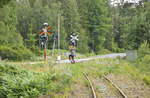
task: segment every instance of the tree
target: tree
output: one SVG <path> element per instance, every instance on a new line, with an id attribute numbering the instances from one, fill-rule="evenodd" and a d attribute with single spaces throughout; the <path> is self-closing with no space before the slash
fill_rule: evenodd
<path id="1" fill-rule="evenodd" d="M 115 22 L 115 26 L 114 24 L 115 30 L 114 34 L 115 40 L 115 42 L 117 42 L 119 48 L 132 49 L 136 49 L 145 41 L 143 40 L 147 40 L 149 42 L 150 35 L 149 30 L 150 27 L 149 22 L 150 24 L 149 20 L 149 16 L 148 12 L 150 11 L 146 10 L 150 8 L 146 5 L 144 6 L 146 7 L 140 6 L 135 7 L 137 8 L 133 8 L 130 6 L 126 6 L 126 7 L 122 9 L 120 6 L 119 11 L 118 13 L 117 11 L 117 15 L 119 15 L 114 17 L 116 17 Z"/>
<path id="2" fill-rule="evenodd" d="M 88 13 L 88 24 L 89 36 L 91 36 L 91 38 L 89 38 L 89 45 L 92 50 L 96 52 L 97 52 L 101 49 L 106 37 L 106 33 L 110 32 L 111 27 L 110 23 L 111 25 L 110 17 L 108 17 L 108 6 L 107 1 L 103 0 L 87 0 L 87 1 L 86 5 L 87 3 Z"/>
<path id="3" fill-rule="evenodd" d="M 8 4 L 11 0 L 1 0 L 0 3 L 0 7 L 4 7 L 3 6 Z"/>
<path id="4" fill-rule="evenodd" d="M 17 22 L 16 11 L 14 10 L 15 8 L 15 1 L 11 1 L 7 6 L 3 6 L 3 8 L 0 8 L 2 14 L 0 14 L 0 20 L 1 29 L 0 31 L 1 33 L 0 38 L 1 36 L 0 42 L 1 40 L 1 44 L 7 43 L 8 44 L 13 44 L 22 45 L 22 38 L 18 32 L 17 34 L 16 27 Z"/>

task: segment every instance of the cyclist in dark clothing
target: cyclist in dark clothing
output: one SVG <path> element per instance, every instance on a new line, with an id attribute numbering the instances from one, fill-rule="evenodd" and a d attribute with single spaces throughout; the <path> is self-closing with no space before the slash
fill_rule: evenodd
<path id="1" fill-rule="evenodd" d="M 74 32 L 71 36 L 70 34 L 70 38 L 71 38 L 69 43 L 70 45 L 69 49 L 71 53 L 69 56 L 69 61 L 70 59 L 71 63 L 75 63 L 75 62 L 74 58 L 76 53 L 75 54 L 76 50 L 78 38 L 78 34 L 77 36 Z"/>
<path id="2" fill-rule="evenodd" d="M 71 53 L 69 56 L 69 61 L 70 59 L 71 63 L 75 63 L 74 56 L 75 58 L 75 48 L 72 47 L 74 46 L 70 46 L 69 49 Z"/>

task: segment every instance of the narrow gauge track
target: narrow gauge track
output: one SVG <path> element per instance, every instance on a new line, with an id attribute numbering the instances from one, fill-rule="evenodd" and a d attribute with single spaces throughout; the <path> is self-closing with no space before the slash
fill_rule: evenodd
<path id="1" fill-rule="evenodd" d="M 119 92 L 122 96 L 124 98 L 128 98 L 122 90 L 115 84 L 108 78 L 105 76 L 103 76 L 105 80 L 106 80 L 114 86 Z"/>
<path id="2" fill-rule="evenodd" d="M 123 98 L 128 98 L 121 89 L 108 78 L 105 76 L 102 77 L 106 80 L 111 84 L 112 84 L 112 85 L 120 94 L 119 95 L 121 96 L 116 98 L 121 98 L 119 97 Z M 96 95 L 96 93 L 93 85 L 90 79 L 89 78 L 87 73 L 83 72 L 84 77 L 87 79 L 90 85 L 91 91 L 92 89 L 92 94 L 93 98 L 98 98 Z M 101 84 L 100 83 L 100 85 L 101 85 Z M 113 96 L 113 98 L 114 98 L 114 97 Z"/>
<path id="3" fill-rule="evenodd" d="M 83 72 L 83 74 L 88 81 L 89 81 L 90 87 L 92 91 L 93 98 L 97 98 L 96 95 L 94 88 L 92 84 L 92 83 L 89 78 L 85 72 Z"/>

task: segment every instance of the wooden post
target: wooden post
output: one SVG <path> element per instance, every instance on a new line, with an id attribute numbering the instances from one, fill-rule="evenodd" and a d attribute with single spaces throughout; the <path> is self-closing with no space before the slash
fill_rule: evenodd
<path id="1" fill-rule="evenodd" d="M 44 49 L 44 61 L 46 65 L 46 46 Z"/>

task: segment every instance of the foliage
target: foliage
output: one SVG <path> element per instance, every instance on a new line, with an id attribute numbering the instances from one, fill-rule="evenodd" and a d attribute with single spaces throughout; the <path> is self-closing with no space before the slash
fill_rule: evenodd
<path id="1" fill-rule="evenodd" d="M 105 49 L 100 49 L 102 50 L 98 51 L 98 54 L 110 54 L 111 52 L 109 50 Z"/>
<path id="2" fill-rule="evenodd" d="M 16 27 L 15 27 L 17 23 L 16 10 L 13 9 L 15 9 L 15 5 L 14 2 L 16 1 L 12 1 L 11 0 L 10 5 L 5 6 L 2 8 L 0 8 L 0 13 L 1 11 L 0 18 L 0 24 L 1 28 L 0 33 L 1 33 L 0 38 L 0 44 L 7 43 L 12 44 L 16 43 L 15 44 L 21 45 L 23 44 L 22 37 L 16 30 Z"/>
<path id="3" fill-rule="evenodd" d="M 34 98 L 39 96 L 40 95 L 44 93 L 46 93 L 47 89 L 49 89 L 51 86 L 51 77 L 50 75 L 45 73 L 46 74 L 42 73 L 37 73 L 29 71 L 23 70 L 18 67 L 5 64 L 0 64 L 0 95 L 1 98 L 12 97 L 34 97 Z"/>
<path id="4" fill-rule="evenodd" d="M 29 50 L 23 46 L 19 46 L 13 45 L 9 46 L 11 45 L 0 45 L 0 55 L 2 59 L 15 60 L 22 60 L 30 59 L 35 56 L 34 55 L 30 50 Z"/>
<path id="5" fill-rule="evenodd" d="M 150 54 L 150 48 L 148 43 L 146 42 L 148 41 L 144 41 L 143 45 L 142 43 L 138 50 L 138 58 L 141 59 L 145 56 Z"/>
<path id="6" fill-rule="evenodd" d="M 66 88 L 70 88 L 71 87 L 69 87 L 72 81 L 72 75 L 69 73 L 64 71 L 62 72 L 61 70 L 61 72 L 57 70 L 57 72 L 53 70 L 52 69 L 50 73 L 44 72 L 35 72 L 28 69 L 28 70 L 23 69 L 14 65 L 11 65 L 5 64 L 1 62 L 0 65 L 0 97 L 3 98 L 14 98 L 18 97 L 29 98 L 36 98 L 42 95 L 44 95 L 48 94 L 53 97 L 60 93 L 62 94 L 65 93 Z M 69 90 L 71 89 L 67 89 Z"/>
<path id="7" fill-rule="evenodd" d="M 40 50 L 40 48 L 36 46 L 33 46 L 29 48 L 32 53 L 37 56 L 41 56 L 43 53 L 44 52 Z"/>
<path id="8" fill-rule="evenodd" d="M 150 85 L 150 77 L 146 76 L 145 77 L 144 75 L 143 80 L 147 85 Z"/>
<path id="9" fill-rule="evenodd" d="M 128 6 L 123 7 L 118 6 L 118 7 L 111 8 L 106 0 L 87 0 L 85 1 L 77 0 L 26 0 L 4 0 L 0 2 L 0 6 L 3 4 L 7 4 L 0 7 L 0 45 L 11 44 L 17 44 L 19 47 L 23 45 L 32 51 L 36 55 L 41 55 L 41 50 L 38 51 L 39 43 L 39 32 L 41 32 L 41 28 L 43 27 L 43 23 L 46 22 L 52 27 L 50 31 L 53 34 L 58 32 L 58 14 L 60 14 L 60 44 L 60 49 L 68 50 L 69 44 L 68 46 L 69 38 L 70 34 L 75 33 L 79 35 L 79 40 L 77 43 L 77 52 L 83 53 L 85 54 L 93 52 L 96 54 L 104 48 L 114 52 L 121 52 L 127 49 L 138 49 L 145 39 L 150 44 L 150 23 L 149 19 L 150 15 L 150 3 L 146 2 L 144 6 L 139 6 L 135 8 Z M 48 49 L 52 49 L 53 43 L 53 39 L 51 34 L 48 43 Z M 58 44 L 56 40 L 56 47 Z"/>
<path id="10" fill-rule="evenodd" d="M 31 33 L 30 33 L 28 34 L 27 35 L 27 39 L 25 40 L 26 44 L 26 47 L 32 51 L 36 56 L 41 56 L 43 54 L 39 47 L 37 46 L 36 45 L 36 38 L 35 40 L 36 35 Z"/>
<path id="11" fill-rule="evenodd" d="M 150 32 L 149 30 L 150 26 L 149 15 L 150 3 L 148 2 L 143 5 L 145 6 L 139 6 L 135 8 L 133 8 L 130 6 L 122 7 L 124 8 L 120 7 L 113 8 L 113 12 L 115 13 L 112 13 L 114 17 L 113 22 L 114 20 L 114 31 L 113 29 L 114 34 L 115 42 L 117 42 L 119 48 L 130 49 L 138 49 L 140 46 L 144 41 L 145 40 L 147 40 L 148 43 L 150 43 L 149 39 L 150 37 Z"/>
<path id="12" fill-rule="evenodd" d="M 79 63 L 74 65 L 77 65 L 75 66 L 70 66 L 71 71 L 73 76 L 77 77 L 81 75 L 84 70 L 89 76 L 98 77 L 112 73 L 122 75 L 130 76 L 134 79 L 140 79 L 144 81 L 145 83 L 149 85 L 150 83 L 150 74 L 149 70 L 150 70 L 149 64 L 150 60 L 150 56 L 148 55 L 146 56 L 139 62 L 130 62 L 122 60 L 112 59 L 104 59 L 94 60 L 87 62 L 86 62 L 83 64 Z"/>
<path id="13" fill-rule="evenodd" d="M 108 8 L 107 1 L 103 0 L 94 0 L 96 1 L 91 0 L 87 0 L 87 11 L 88 21 L 87 25 L 89 32 L 89 37 L 90 35 L 89 41 L 89 45 L 92 50 L 96 52 L 98 52 L 102 46 L 106 38 L 106 33 L 110 32 L 111 28 L 110 19 L 108 12 Z"/>
<path id="14" fill-rule="evenodd" d="M 11 0 L 1 0 L 0 3 L 0 7 L 4 7 L 3 6 L 8 4 Z"/>
<path id="15" fill-rule="evenodd" d="M 94 18 L 89 14 L 93 12 L 94 8 L 95 10 L 94 5 L 95 3 L 92 4 L 91 0 L 87 1 L 83 1 L 73 0 L 72 1 L 68 0 L 49 1 L 43 0 L 45 1 L 40 0 L 36 0 L 35 4 L 34 5 L 32 0 L 26 0 L 26 5 L 21 1 L 19 2 L 16 11 L 17 9 L 17 14 L 18 20 L 17 29 L 21 34 L 24 40 L 27 39 L 28 34 L 32 33 L 37 35 L 41 30 L 42 25 L 44 22 L 48 22 L 52 28 L 52 30 L 51 28 L 52 33 L 56 33 L 58 28 L 57 27 L 57 17 L 59 12 L 61 15 L 61 36 L 60 34 L 61 42 L 61 48 L 63 49 L 67 49 L 68 51 L 68 38 L 73 31 L 74 33 L 79 34 L 79 40 L 78 44 L 77 51 L 83 53 L 88 53 L 90 48 L 91 48 L 91 41 L 89 41 L 94 39 L 90 39 L 91 35 L 91 29 L 89 28 L 93 28 L 92 25 L 94 24 L 90 19 Z M 109 31 L 110 29 L 109 25 L 110 19 L 107 12 L 108 11 L 108 7 L 107 2 L 100 1 L 96 6 L 98 7 L 96 14 L 93 13 L 94 17 L 99 17 L 100 18 L 96 18 L 93 22 L 97 22 L 97 26 L 93 27 L 96 29 L 93 31 L 97 33 L 95 34 L 100 36 L 99 37 L 97 36 L 93 36 L 98 38 L 95 38 L 95 43 L 94 48 L 97 48 L 96 52 L 100 48 L 104 41 L 105 37 L 105 33 Z M 53 42 L 50 38 L 49 45 L 51 49 L 52 47 L 52 42 Z M 33 39 L 36 39 L 36 47 L 38 42 L 38 37 L 37 36 Z M 77 8 L 82 6 L 84 8 L 83 10 L 79 9 L 80 8 Z M 91 8 L 90 10 L 88 6 L 93 6 L 92 10 Z M 101 42 L 101 45 L 97 45 L 95 44 L 100 44 Z M 102 7 L 98 5 L 103 5 Z M 102 10 L 106 9 L 105 10 L 105 11 Z M 81 19 L 84 18 L 84 20 Z"/>
<path id="16" fill-rule="evenodd" d="M 150 68 L 150 62 L 149 64 L 150 60 L 150 53 L 149 55 L 145 55 L 144 57 L 139 60 L 138 61 L 139 67 L 142 73 L 143 72 L 149 72 Z"/>
<path id="17" fill-rule="evenodd" d="M 148 43 L 146 42 L 148 41 L 144 41 L 143 45 L 142 43 L 139 49 L 138 50 L 138 57 L 137 62 L 138 66 L 142 73 L 149 73 L 150 67 L 150 62 L 149 64 L 150 60 L 150 48 Z"/>

